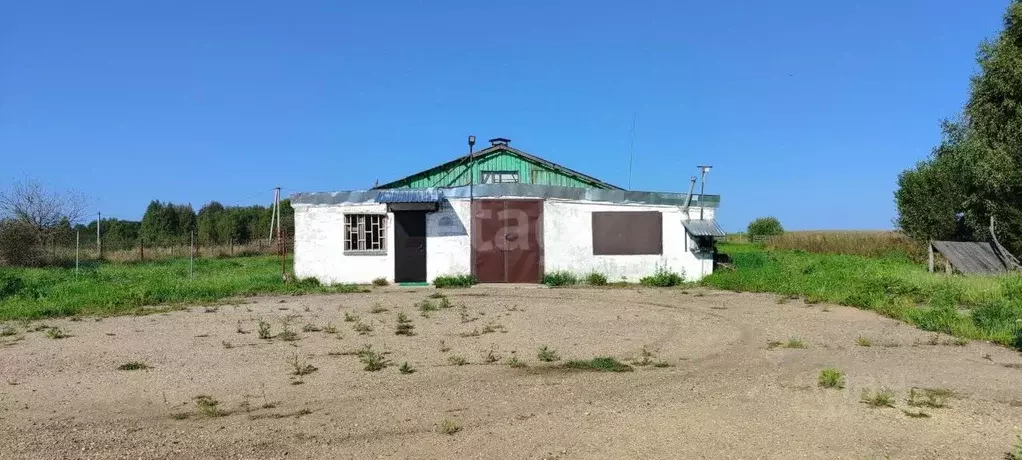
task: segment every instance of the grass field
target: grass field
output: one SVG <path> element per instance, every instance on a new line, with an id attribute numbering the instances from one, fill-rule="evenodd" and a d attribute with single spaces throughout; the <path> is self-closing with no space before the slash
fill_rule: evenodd
<path id="1" fill-rule="evenodd" d="M 991 276 L 952 276 L 928 273 L 925 267 L 899 255 L 877 258 L 770 249 L 748 244 L 721 244 L 720 250 L 731 255 L 735 270 L 718 270 L 704 280 L 705 285 L 733 291 L 770 292 L 779 294 L 778 302 L 784 302 L 790 297 L 805 297 L 808 303 L 828 302 L 870 310 L 911 323 L 924 330 L 942 332 L 966 339 L 988 340 L 1022 349 L 1022 275 Z"/>
<path id="2" fill-rule="evenodd" d="M 280 274 L 280 259 L 273 256 L 256 256 L 222 259 L 196 259 L 193 276 L 189 277 L 189 261 L 185 259 L 140 263 L 94 263 L 83 267 L 77 276 L 73 268 L 0 268 L 0 320 L 27 319 L 61 316 L 126 314 L 140 311 L 143 306 L 171 306 L 177 304 L 209 302 L 231 297 L 270 293 L 350 292 L 365 289 L 359 286 L 322 286 L 313 280 L 283 284 Z"/>
<path id="3" fill-rule="evenodd" d="M 770 238 L 765 242 L 767 247 L 773 249 L 799 250 L 816 253 L 855 255 L 869 257 L 903 258 L 920 263 L 926 261 L 927 255 L 925 243 L 918 242 L 900 233 L 892 231 L 794 231 Z"/>

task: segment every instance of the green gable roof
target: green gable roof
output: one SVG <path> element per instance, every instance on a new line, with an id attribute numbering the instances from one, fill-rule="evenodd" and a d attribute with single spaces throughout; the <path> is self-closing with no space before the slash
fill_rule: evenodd
<path id="1" fill-rule="evenodd" d="M 471 177 L 475 184 L 480 184 L 481 172 L 489 171 L 512 172 L 518 173 L 520 183 L 529 184 L 619 190 L 623 189 L 590 176 L 511 147 L 505 144 L 498 144 L 471 154 L 471 161 L 467 155 L 400 179 L 375 187 L 377 189 L 404 188 L 451 187 L 468 185 Z"/>

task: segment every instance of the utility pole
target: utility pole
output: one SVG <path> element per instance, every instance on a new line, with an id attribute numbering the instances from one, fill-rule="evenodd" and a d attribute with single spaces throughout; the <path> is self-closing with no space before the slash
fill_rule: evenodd
<path id="1" fill-rule="evenodd" d="M 476 211 L 474 207 L 474 178 L 473 165 L 474 161 L 473 157 L 476 138 L 474 135 L 469 135 L 467 141 L 470 149 L 469 158 L 470 200 L 469 225 L 470 258 L 470 267 L 469 271 L 470 275 L 475 275 L 475 248 L 471 246 L 476 243 L 476 237 L 474 233 L 474 223 Z"/>
<path id="2" fill-rule="evenodd" d="M 269 237 L 268 242 L 272 244 L 274 233 L 274 221 L 277 216 L 278 210 L 277 210 L 279 199 L 280 187 L 274 187 L 274 194 L 273 203 L 271 211 L 271 219 L 269 233 Z"/>
<path id="3" fill-rule="evenodd" d="M 97 212 L 97 244 L 98 258 L 102 260 L 103 258 L 103 253 L 101 239 L 101 212 Z"/>
<path id="4" fill-rule="evenodd" d="M 190 234 L 191 236 L 190 258 L 189 271 L 189 277 L 192 278 L 194 277 L 194 269 L 195 247 L 195 239 L 194 230 L 192 230 Z"/>

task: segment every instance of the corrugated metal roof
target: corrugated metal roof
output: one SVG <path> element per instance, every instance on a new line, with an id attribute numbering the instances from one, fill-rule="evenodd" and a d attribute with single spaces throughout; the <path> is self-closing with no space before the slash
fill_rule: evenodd
<path id="1" fill-rule="evenodd" d="M 437 189 L 390 189 L 379 191 L 374 200 L 379 203 L 439 203 L 442 199 L 442 193 Z"/>
<path id="2" fill-rule="evenodd" d="M 521 197 L 570 200 L 681 206 L 685 204 L 687 194 L 683 193 L 626 191 L 616 190 L 592 189 L 547 185 L 515 184 L 486 184 L 482 185 L 437 189 L 379 189 L 358 191 L 303 193 L 291 194 L 291 204 L 325 205 L 374 202 L 381 203 L 393 193 L 414 194 L 427 190 L 431 190 L 441 194 L 441 198 L 455 199 L 459 198 L 468 199 L 470 194 L 476 198 Z M 696 195 L 690 205 L 697 207 L 701 204 L 708 208 L 719 208 L 720 195 Z"/>
<path id="3" fill-rule="evenodd" d="M 933 248 L 948 259 L 954 269 L 963 273 L 1002 273 L 1007 271 L 1006 267 L 989 242 L 963 242 L 941 241 L 932 241 Z"/>
<path id="4" fill-rule="evenodd" d="M 726 232 L 719 226 L 715 220 L 711 219 L 705 220 L 686 220 L 682 221 L 683 225 L 689 233 L 695 236 L 706 236 L 721 237 L 726 236 Z"/>

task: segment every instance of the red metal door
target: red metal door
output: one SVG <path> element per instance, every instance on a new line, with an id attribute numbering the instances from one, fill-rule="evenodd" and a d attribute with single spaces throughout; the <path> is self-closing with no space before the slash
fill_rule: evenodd
<path id="1" fill-rule="evenodd" d="M 498 237 L 503 235 L 503 223 L 501 215 L 505 205 L 503 200 L 474 200 L 473 207 L 472 248 L 474 259 L 473 273 L 480 282 L 505 282 L 505 256 L 502 245 L 497 245 Z"/>
<path id="2" fill-rule="evenodd" d="M 542 254 L 542 201 L 530 201 L 508 200 L 505 206 L 505 232 L 506 282 L 517 283 L 536 283 L 540 282 Z"/>
<path id="3" fill-rule="evenodd" d="M 474 202 L 473 223 L 473 239 L 474 273 L 480 282 L 510 282 L 531 283 L 540 282 L 542 258 L 542 201 L 534 200 L 478 200 Z"/>

